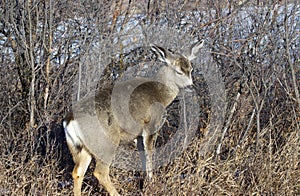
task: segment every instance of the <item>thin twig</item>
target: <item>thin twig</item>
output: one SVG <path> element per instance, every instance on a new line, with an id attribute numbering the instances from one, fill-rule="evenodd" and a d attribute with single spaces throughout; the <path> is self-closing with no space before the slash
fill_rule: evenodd
<path id="1" fill-rule="evenodd" d="M 252 116 L 251 114 L 250 120 L 246 129 L 246 130 L 238 143 L 239 146 L 245 139 L 249 130 L 250 130 L 253 120 L 253 119 L 255 115 L 256 109 L 254 108 L 252 112 Z"/>
<path id="2" fill-rule="evenodd" d="M 217 154 L 220 154 L 220 150 L 221 148 L 222 142 L 224 138 L 229 126 L 230 126 L 231 120 L 236 109 L 237 105 L 239 99 L 241 94 L 239 93 L 241 92 L 238 92 L 234 103 L 232 109 L 231 109 L 229 117 L 223 130 L 219 145 L 218 144 L 217 151 L 216 150 Z"/>

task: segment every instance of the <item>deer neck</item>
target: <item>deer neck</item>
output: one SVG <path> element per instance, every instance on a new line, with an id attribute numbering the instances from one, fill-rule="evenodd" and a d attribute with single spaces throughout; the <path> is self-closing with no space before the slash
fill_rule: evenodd
<path id="1" fill-rule="evenodd" d="M 164 101 L 166 106 L 170 104 L 177 96 L 179 92 L 179 88 L 175 82 L 174 75 L 172 78 L 172 75 L 167 73 L 170 73 L 170 71 L 168 67 L 164 66 L 158 72 L 155 77 L 155 80 L 163 84 L 164 86 L 164 92 L 160 92 L 165 95 L 164 96 L 165 101 Z"/>

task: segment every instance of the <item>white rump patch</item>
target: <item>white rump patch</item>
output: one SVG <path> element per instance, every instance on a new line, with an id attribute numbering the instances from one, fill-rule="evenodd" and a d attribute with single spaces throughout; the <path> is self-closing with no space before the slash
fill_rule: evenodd
<path id="1" fill-rule="evenodd" d="M 78 124 L 76 120 L 71 120 L 73 121 L 70 121 L 68 125 L 67 125 L 66 121 L 63 121 L 63 124 L 65 132 L 67 143 L 71 145 L 82 145 L 82 143 L 80 139 L 82 135 L 81 134 L 79 130 L 80 130 L 80 126 Z"/>

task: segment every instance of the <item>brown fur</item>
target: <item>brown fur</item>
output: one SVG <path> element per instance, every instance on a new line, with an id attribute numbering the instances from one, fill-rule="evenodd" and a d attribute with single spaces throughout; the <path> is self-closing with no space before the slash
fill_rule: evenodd
<path id="1" fill-rule="evenodd" d="M 72 154 L 75 165 L 72 175 L 74 182 L 74 195 L 81 195 L 81 186 L 84 175 L 93 156 L 96 160 L 96 166 L 94 174 L 98 180 L 111 195 L 119 195 L 112 183 L 109 176 L 109 171 L 110 161 L 114 155 L 114 151 L 121 141 L 125 140 L 127 141 L 135 139 L 139 136 L 143 136 L 144 153 L 143 167 L 147 172 L 148 176 L 152 177 L 152 159 L 153 147 L 156 136 L 157 130 L 161 125 L 163 115 L 167 106 L 174 100 L 178 93 L 179 89 L 192 84 L 192 80 L 191 75 L 192 67 L 189 59 L 181 54 L 174 54 L 157 45 L 152 45 L 152 49 L 157 55 L 160 60 L 166 62 L 167 66 L 162 66 L 153 79 L 138 78 L 120 83 L 112 87 L 105 88 L 96 92 L 95 97 L 89 98 L 79 102 L 73 107 L 76 112 L 68 114 L 65 119 L 64 124 L 68 146 Z M 129 121 L 126 111 L 121 104 L 114 108 L 112 97 L 117 96 L 117 103 L 121 102 L 126 99 L 127 88 L 138 84 L 134 89 L 130 95 L 129 102 L 129 111 L 130 115 L 136 124 L 129 124 L 123 127 L 121 120 Z M 98 120 L 100 127 L 96 129 L 82 130 L 85 122 L 89 126 Z M 190 55 L 194 57 L 204 43 L 199 43 L 190 49 Z M 117 95 L 113 95 L 116 88 Z"/>

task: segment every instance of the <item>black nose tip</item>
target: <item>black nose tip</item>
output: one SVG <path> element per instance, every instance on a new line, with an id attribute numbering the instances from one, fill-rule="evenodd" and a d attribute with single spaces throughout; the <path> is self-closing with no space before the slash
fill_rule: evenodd
<path id="1" fill-rule="evenodd" d="M 187 86 L 185 89 L 186 92 L 191 92 L 195 89 L 194 84 Z"/>

